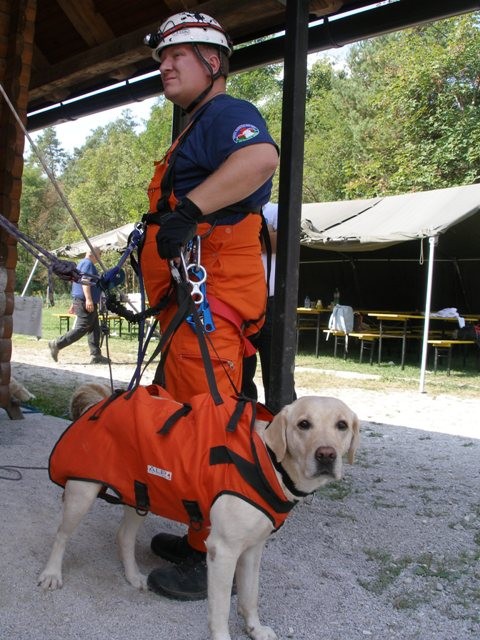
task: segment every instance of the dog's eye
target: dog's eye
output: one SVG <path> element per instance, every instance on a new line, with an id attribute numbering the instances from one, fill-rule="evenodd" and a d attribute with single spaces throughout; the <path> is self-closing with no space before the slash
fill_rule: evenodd
<path id="1" fill-rule="evenodd" d="M 348 425 L 346 421 L 342 420 L 341 420 L 337 422 L 337 427 L 340 431 L 344 431 L 348 429 Z"/>
<path id="2" fill-rule="evenodd" d="M 312 426 L 311 422 L 305 419 L 306 420 L 301 420 L 297 425 L 299 429 L 303 430 L 307 430 L 311 428 Z"/>

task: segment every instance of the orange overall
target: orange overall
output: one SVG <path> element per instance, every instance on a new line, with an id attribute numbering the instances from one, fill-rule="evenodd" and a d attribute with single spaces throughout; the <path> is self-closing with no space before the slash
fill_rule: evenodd
<path id="1" fill-rule="evenodd" d="M 206 293 L 216 329 L 208 335 L 209 349 L 219 391 L 227 395 L 234 393 L 232 383 L 240 390 L 242 375 L 242 364 L 245 348 L 245 337 L 257 333 L 263 324 L 266 302 L 266 284 L 261 258 L 260 228 L 262 216 L 245 212 L 240 221 L 233 224 L 215 224 L 215 213 L 205 217 L 207 221 L 199 223 L 197 232 L 201 239 L 201 263 L 207 272 Z M 156 235 L 159 229 L 157 213 L 174 209 L 178 201 L 173 192 L 170 178 L 177 148 L 189 131 L 188 126 L 171 147 L 162 161 L 155 164 L 155 173 L 148 190 L 151 214 L 146 215 L 147 228 L 141 254 L 140 262 L 150 306 L 155 306 L 169 292 L 171 285 L 171 274 L 168 261 L 160 258 L 157 248 Z M 193 395 L 205 392 L 209 389 L 196 334 L 187 323 L 183 322 L 173 337 L 164 363 L 165 387 L 174 398 L 181 402 L 189 402 Z M 177 310 L 176 298 L 172 297 L 165 309 L 159 313 L 160 326 L 164 331 Z"/>
<path id="2" fill-rule="evenodd" d="M 205 550 L 204 542 L 209 532 L 211 507 L 220 495 L 227 493 L 244 499 L 258 508 L 271 520 L 274 530 L 281 526 L 295 503 L 288 501 L 274 471 L 273 464 L 265 445 L 253 428 L 254 415 L 269 421 L 272 416 L 265 408 L 251 402 L 223 396 L 223 403 L 217 406 L 209 393 L 194 396 L 190 405 L 183 405 L 173 400 L 162 387 L 151 385 L 118 395 L 94 406 L 68 427 L 56 444 L 50 457 L 49 470 L 51 480 L 64 487 L 68 479 L 92 480 L 104 485 L 100 496 L 111 502 L 117 502 L 188 524 L 195 533 L 196 549 Z"/>

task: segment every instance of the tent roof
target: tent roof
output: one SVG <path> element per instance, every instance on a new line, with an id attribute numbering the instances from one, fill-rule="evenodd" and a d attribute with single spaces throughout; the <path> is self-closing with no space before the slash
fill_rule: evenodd
<path id="1" fill-rule="evenodd" d="M 406 241 L 440 235 L 453 226 L 468 218 L 480 210 L 480 185 L 470 185 L 370 199 L 308 204 L 302 206 L 302 221 L 301 244 L 313 248 L 343 252 L 369 251 L 384 248 Z"/>
<path id="2" fill-rule="evenodd" d="M 134 230 L 134 223 L 128 223 L 116 229 L 100 234 L 89 239 L 92 245 L 104 251 L 109 250 L 115 250 L 119 251 L 123 250 L 127 247 L 129 234 Z M 83 240 L 58 248 L 52 252 L 58 255 L 76 257 L 84 255 L 88 248 L 87 243 Z"/>
<path id="3" fill-rule="evenodd" d="M 301 244 L 311 248 L 342 252 L 365 252 L 384 248 L 407 241 L 434 236 L 445 233 L 449 228 L 471 217 L 480 210 L 480 184 L 369 199 L 306 204 L 302 205 L 302 221 Z M 90 242 L 104 251 L 109 250 L 123 251 L 128 243 L 128 237 L 135 226 L 132 222 L 118 228 L 90 238 Z M 54 254 L 72 257 L 82 256 L 87 250 L 86 241 L 79 241 L 56 249 Z"/>

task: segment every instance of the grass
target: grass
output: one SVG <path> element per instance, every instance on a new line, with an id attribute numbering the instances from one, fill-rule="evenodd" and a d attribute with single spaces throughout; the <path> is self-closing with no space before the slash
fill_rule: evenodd
<path id="1" fill-rule="evenodd" d="M 446 602 L 453 602 L 456 606 L 456 611 L 449 604 L 444 613 L 448 618 L 478 621 L 478 613 L 475 606 L 480 592 L 475 579 L 479 554 L 464 552 L 446 557 L 441 555 L 437 557 L 431 553 L 423 553 L 416 557 L 405 556 L 394 557 L 388 552 L 376 549 L 368 548 L 363 550 L 369 561 L 374 562 L 375 568 L 369 577 L 356 579 L 361 587 L 378 596 L 385 595 L 392 600 L 392 604 L 395 609 L 415 609 L 434 600 L 439 608 L 444 608 Z M 409 580 L 397 582 L 402 576 Z M 448 598 L 444 596 L 446 591 Z"/>
<path id="2" fill-rule="evenodd" d="M 317 359 L 313 352 L 313 345 L 308 344 L 308 340 L 302 340 L 305 349 L 300 351 L 296 358 L 295 382 L 297 387 L 312 388 L 330 387 L 333 383 L 337 388 L 354 387 L 368 390 L 399 391 L 418 391 L 419 376 L 418 354 L 407 354 L 407 363 L 403 372 L 398 365 L 398 353 L 385 351 L 386 362 L 379 364 L 359 363 L 353 340 L 347 361 L 341 357 L 333 358 L 333 342 L 322 340 L 321 351 Z M 446 370 L 439 370 L 435 376 L 432 371 L 427 371 L 426 387 L 429 393 L 444 394 L 466 397 L 478 397 L 480 390 L 480 374 L 477 367 L 477 353 L 473 349 L 464 369 L 461 354 L 453 361 L 451 375 L 447 377 Z M 59 319 L 53 314 L 66 313 L 70 305 L 70 298 L 66 296 L 57 300 L 56 306 L 43 308 L 43 336 L 40 342 L 29 336 L 13 335 L 14 350 L 24 350 L 47 349 L 47 341 L 57 337 L 59 333 Z M 54 388 L 41 380 L 34 381 L 28 385 L 38 398 L 30 403 L 49 415 L 63 416 L 72 390 L 67 383 L 63 386 L 56 384 Z M 137 350 L 137 340 L 127 335 L 111 336 L 108 341 L 109 353 L 113 362 L 132 365 L 132 370 L 136 362 Z M 87 338 L 83 339 L 69 347 L 69 355 L 74 358 L 78 355 L 80 363 L 88 358 Z M 149 349 L 149 354 L 157 343 L 156 341 Z M 112 374 L 115 378 L 115 364 Z M 386 364 L 393 361 L 397 364 Z"/>
<path id="3" fill-rule="evenodd" d="M 400 355 L 399 345 L 394 345 L 388 350 L 384 350 L 384 360 L 379 365 L 376 359 L 371 366 L 368 362 L 358 363 L 358 345 L 351 339 L 349 358 L 345 360 L 341 357 L 333 358 L 333 344 L 329 341 L 321 341 L 319 357 L 315 358 L 313 345 L 297 354 L 296 361 L 295 381 L 297 385 L 307 387 L 332 384 L 332 376 L 335 376 L 335 386 L 371 389 L 417 391 L 419 387 L 420 369 L 420 348 L 417 344 L 417 351 L 407 352 L 404 371 L 399 367 Z M 475 345 L 469 345 L 464 366 L 462 350 L 453 351 L 451 372 L 448 376 L 446 370 L 439 368 L 436 374 L 433 373 L 433 353 L 429 354 L 426 375 L 426 391 L 438 394 L 447 394 L 465 397 L 478 397 L 480 390 L 480 349 Z M 343 377 L 347 373 L 352 377 Z"/>

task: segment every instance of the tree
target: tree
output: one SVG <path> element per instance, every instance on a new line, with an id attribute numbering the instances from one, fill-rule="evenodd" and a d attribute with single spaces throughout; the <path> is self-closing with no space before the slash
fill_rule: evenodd
<path id="1" fill-rule="evenodd" d="M 78 150 L 75 158 L 66 171 L 65 180 L 69 201 L 72 207 L 88 235 L 95 235 L 122 225 L 130 221 L 138 221 L 145 210 L 145 171 L 142 152 L 135 129 L 137 124 L 127 110 L 120 118 L 104 127 L 100 127 L 94 130 L 87 140 L 85 146 Z M 70 222 L 65 237 L 65 241 L 79 238 L 74 226 Z"/>
<path id="2" fill-rule="evenodd" d="M 307 85 L 303 193 L 303 202 L 340 200 L 344 197 L 345 187 L 345 167 L 350 155 L 351 128 L 345 106 L 339 98 L 338 85 L 343 79 L 343 72 L 336 72 L 331 62 L 326 59 L 321 59 L 314 63 L 308 74 Z"/>
<path id="3" fill-rule="evenodd" d="M 42 159 L 51 173 L 55 176 L 62 174 L 69 159 L 68 153 L 62 147 L 56 133 L 55 128 L 49 127 L 44 129 L 36 141 L 35 145 Z M 30 155 L 31 162 L 36 165 L 43 166 L 37 155 L 32 151 Z"/>
<path id="4" fill-rule="evenodd" d="M 28 154 L 24 165 L 20 206 L 19 229 L 44 249 L 51 250 L 59 246 L 68 213 L 60 199 L 56 188 L 42 167 L 44 163 L 47 167 L 52 178 L 56 183 L 58 189 L 63 190 L 62 177 L 63 171 L 69 160 L 69 156 L 62 147 L 53 128 L 46 128 L 34 143 L 40 158 L 33 150 Z M 19 244 L 18 250 L 19 254 L 16 272 L 17 290 L 22 290 L 28 278 L 35 261 L 34 256 Z M 29 291 L 41 291 L 46 288 L 48 277 L 47 271 L 43 267 L 36 270 L 35 275 L 29 287 Z M 61 283 L 58 288 L 63 289 Z"/>
<path id="5" fill-rule="evenodd" d="M 354 130 L 347 194 L 351 197 L 359 197 L 445 187 L 476 182 L 480 173 L 479 154 L 480 130 L 478 61 L 480 53 L 480 35 L 478 14 L 469 14 L 361 43 L 352 48 L 349 64 L 351 75 L 344 98 L 350 104 L 351 118 L 358 123 Z"/>

